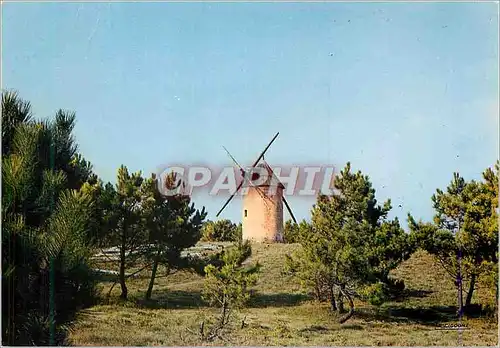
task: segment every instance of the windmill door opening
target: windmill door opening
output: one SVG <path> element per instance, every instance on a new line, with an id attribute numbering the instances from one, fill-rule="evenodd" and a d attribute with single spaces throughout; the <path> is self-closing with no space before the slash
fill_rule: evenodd
<path id="1" fill-rule="evenodd" d="M 247 217 L 247 211 L 245 208 L 244 213 L 244 217 Z"/>

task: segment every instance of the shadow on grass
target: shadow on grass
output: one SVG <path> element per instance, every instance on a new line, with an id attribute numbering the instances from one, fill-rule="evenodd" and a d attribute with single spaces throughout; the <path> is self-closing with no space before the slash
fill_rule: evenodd
<path id="1" fill-rule="evenodd" d="M 162 293 L 154 293 L 150 300 L 144 300 L 145 291 L 139 292 L 135 298 L 131 299 L 136 305 L 143 308 L 158 309 L 182 309 L 207 307 L 207 303 L 202 299 L 201 291 L 169 290 Z M 262 294 L 256 293 L 251 296 L 247 306 L 251 308 L 277 307 L 292 306 L 298 305 L 300 302 L 311 299 L 307 295 L 282 293 L 274 294 Z"/>
<path id="2" fill-rule="evenodd" d="M 273 307 L 279 307 L 294 306 L 299 304 L 302 302 L 310 299 L 310 297 L 304 294 L 283 293 L 269 294 L 264 294 L 256 293 L 251 296 L 248 307 L 256 308 Z"/>
<path id="3" fill-rule="evenodd" d="M 298 332 L 313 332 L 322 333 L 327 332 L 332 330 L 324 326 L 314 325 L 298 330 L 300 331 Z M 364 327 L 358 324 L 343 324 L 342 326 L 342 330 L 353 330 L 357 331 L 365 329 L 364 328 Z"/>
<path id="4" fill-rule="evenodd" d="M 316 325 L 312 325 L 312 326 L 307 327 L 299 330 L 299 332 L 324 332 L 329 331 L 329 329 L 323 326 Z"/>
<path id="5" fill-rule="evenodd" d="M 399 302 L 405 301 L 406 300 L 410 298 L 424 298 L 428 296 L 429 294 L 433 293 L 433 291 L 425 290 L 405 289 L 404 291 L 393 298 L 392 301 Z"/>
<path id="6" fill-rule="evenodd" d="M 103 273 L 99 272 L 95 272 L 94 275 L 95 280 L 98 282 L 109 283 L 113 283 L 118 281 L 118 276 L 114 274 Z"/>
<path id="7" fill-rule="evenodd" d="M 356 324 L 343 324 L 342 326 L 342 330 L 362 330 L 364 329 L 363 326 Z"/>
<path id="8" fill-rule="evenodd" d="M 119 277 L 117 274 L 111 273 L 106 273 L 102 271 L 98 272 L 94 272 L 94 278 L 97 282 L 108 283 L 118 283 L 119 281 Z M 126 279 L 128 280 L 131 279 L 136 279 L 134 280 L 141 279 L 149 279 L 149 276 L 139 275 L 141 274 L 136 274 Z"/>
<path id="9" fill-rule="evenodd" d="M 389 322 L 397 322 L 416 323 L 426 325 L 436 325 L 445 322 L 453 321 L 457 319 L 457 306 L 432 306 L 425 308 L 418 308 L 396 307 L 382 309 L 374 312 L 363 310 L 356 311 L 355 316 L 367 320 L 375 320 Z"/>
<path id="10" fill-rule="evenodd" d="M 153 293 L 152 299 L 148 300 L 144 299 L 145 292 L 140 292 L 134 301 L 139 307 L 154 309 L 184 309 L 205 307 L 206 303 L 202 300 L 201 291 L 195 291 L 173 290 L 169 290 L 162 293 Z"/>

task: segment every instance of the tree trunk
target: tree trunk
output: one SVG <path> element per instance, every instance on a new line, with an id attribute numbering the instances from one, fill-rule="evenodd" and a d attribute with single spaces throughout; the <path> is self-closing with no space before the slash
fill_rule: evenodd
<path id="1" fill-rule="evenodd" d="M 314 285 L 315 296 L 318 301 L 322 302 L 321 296 L 320 285 L 318 278 L 316 276 L 315 287 Z"/>
<path id="2" fill-rule="evenodd" d="M 157 270 L 159 261 L 159 257 L 161 252 L 159 248 L 155 257 L 153 265 L 152 270 L 151 276 L 149 284 L 145 297 L 146 300 L 150 300 L 152 293 L 153 288 Z"/>
<path id="3" fill-rule="evenodd" d="M 470 283 L 469 290 L 467 294 L 465 305 L 465 307 L 469 307 L 471 305 L 473 292 L 475 288 L 476 278 L 476 274 L 472 274 L 471 277 Z"/>
<path id="4" fill-rule="evenodd" d="M 330 297 L 331 311 L 337 311 L 338 308 L 337 307 L 335 299 L 335 295 L 333 289 L 333 287 L 330 287 Z"/>
<path id="5" fill-rule="evenodd" d="M 349 303 L 349 311 L 346 316 L 345 316 L 339 320 L 339 323 L 342 324 L 344 323 L 353 316 L 354 312 L 354 304 L 352 299 L 350 295 L 347 292 L 346 293 L 342 287 L 341 290 L 342 295 L 346 297 Z"/>
<path id="6" fill-rule="evenodd" d="M 459 318 L 461 318 L 463 313 L 463 280 L 461 270 L 461 253 L 459 250 L 458 259 L 458 264 L 457 279 L 456 281 L 458 289 L 458 314 Z"/>
<path id="7" fill-rule="evenodd" d="M 125 231 L 123 231 L 122 242 L 122 244 L 120 250 L 120 264 L 119 277 L 121 289 L 121 293 L 120 298 L 126 300 L 128 296 L 128 291 L 125 280 L 125 272 L 126 256 L 125 252 L 126 244 Z"/>
<path id="8" fill-rule="evenodd" d="M 342 291 L 345 287 L 342 284 L 341 289 L 338 294 L 338 298 L 337 301 L 338 305 L 338 309 L 339 313 L 345 313 L 344 303 Z"/>
<path id="9" fill-rule="evenodd" d="M 495 298 L 498 299 L 499 299 L 499 285 L 498 280 L 495 284 Z M 495 301 L 495 304 L 498 305 L 498 301 Z"/>

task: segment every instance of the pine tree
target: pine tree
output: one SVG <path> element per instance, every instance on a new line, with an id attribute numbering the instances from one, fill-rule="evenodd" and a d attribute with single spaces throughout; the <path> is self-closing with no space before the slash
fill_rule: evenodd
<path id="1" fill-rule="evenodd" d="M 91 249 L 85 241 L 89 230 L 88 217 L 93 203 L 91 197 L 81 190 L 79 186 L 70 184 L 71 180 L 82 177 L 70 169 L 77 167 L 72 163 L 76 155 L 76 145 L 71 134 L 75 119 L 60 111 L 53 122 L 33 121 L 29 103 L 22 100 L 14 93 L 8 92 L 2 95 L 2 305 L 3 309 L 2 324 L 2 343 L 9 345 L 52 345 L 64 343 L 66 331 L 63 326 L 72 320 L 76 310 L 92 303 L 96 291 L 94 279 L 90 264 Z"/>
<path id="2" fill-rule="evenodd" d="M 466 181 L 458 173 L 454 173 L 453 179 L 445 191 L 438 189 L 432 197 L 433 205 L 436 212 L 432 223 L 416 222 L 414 218 L 409 215 L 409 225 L 412 232 L 412 237 L 419 245 L 437 258 L 441 265 L 460 288 L 462 282 L 468 282 L 469 287 L 466 292 L 465 307 L 471 306 L 473 293 L 477 285 L 477 280 L 480 275 L 490 268 L 490 263 L 498 264 L 498 175 L 499 167 L 497 162 L 494 170 L 488 168 L 483 174 L 483 181 Z M 461 311 L 463 304 L 460 299 L 459 305 Z M 462 291 L 459 287 L 460 298 Z"/>
<path id="3" fill-rule="evenodd" d="M 143 180 L 140 172 L 129 174 L 128 170 L 123 164 L 118 170 L 116 188 L 116 196 L 112 204 L 112 209 L 116 215 L 113 219 L 115 225 L 111 227 L 112 231 L 111 238 L 113 244 L 118 245 L 119 253 L 119 281 L 121 289 L 121 299 L 127 299 L 128 293 L 126 282 L 127 277 L 126 273 L 126 269 L 135 264 L 141 253 L 141 249 L 144 245 L 146 238 L 146 232 L 142 225 L 141 194 L 141 187 Z"/>
<path id="4" fill-rule="evenodd" d="M 204 321 L 200 327 L 201 339 L 209 341 L 215 338 L 222 338 L 224 329 L 229 325 L 235 312 L 246 304 L 250 297 L 249 288 L 256 283 L 260 265 L 243 265 L 243 263 L 251 254 L 251 250 L 250 243 L 248 241 L 239 243 L 234 246 L 223 251 L 219 257 L 219 262 L 205 266 L 205 286 L 203 292 L 203 298 L 212 306 L 220 310 L 216 322 L 209 328 L 205 330 Z"/>
<path id="5" fill-rule="evenodd" d="M 159 181 L 153 173 L 151 178 L 145 181 L 142 188 L 143 200 L 142 208 L 145 216 L 145 225 L 148 231 L 148 238 L 149 244 L 146 250 L 146 259 L 152 260 L 152 270 L 149 285 L 145 297 L 148 300 L 151 296 L 159 264 L 165 265 L 167 269 L 167 274 L 172 270 L 184 267 L 188 267 L 189 263 L 181 258 L 181 254 L 182 250 L 194 246 L 199 240 L 201 236 L 201 226 L 207 214 L 204 208 L 200 211 L 196 209 L 189 196 L 180 194 L 169 196 L 163 196 L 158 188 Z M 170 177 L 170 180 L 165 180 L 166 184 L 170 183 L 176 178 Z"/>
<path id="6" fill-rule="evenodd" d="M 290 219 L 285 222 L 284 229 L 284 241 L 287 243 L 298 243 L 300 239 L 300 235 L 303 234 L 308 233 L 308 232 L 311 227 L 311 226 L 307 221 L 303 220 L 298 224 L 293 221 L 293 220 Z"/>
<path id="7" fill-rule="evenodd" d="M 288 270 L 297 276 L 305 286 L 311 288 L 318 299 L 330 299 L 331 309 L 342 311 L 344 298 L 348 301 L 350 310 L 348 314 L 340 319 L 341 323 L 349 319 L 354 313 L 353 297 L 361 297 L 375 304 L 380 304 L 387 297 L 390 283 L 389 271 L 411 255 L 413 249 L 407 236 L 401 228 L 397 219 L 389 220 L 387 215 L 391 208 L 390 201 L 386 201 L 382 206 L 378 205 L 375 196 L 375 192 L 369 179 L 360 172 L 352 173 L 349 162 L 336 178 L 334 183 L 336 191 L 332 196 L 319 195 L 312 212 L 312 226 L 299 235 L 299 241 L 303 248 L 287 259 Z"/>
<path id="8" fill-rule="evenodd" d="M 118 216 L 116 208 L 118 201 L 117 193 L 114 186 L 109 182 L 105 184 L 99 179 L 95 181 L 87 181 L 82 185 L 81 190 L 92 197 L 93 203 L 89 219 L 90 229 L 87 237 L 88 243 L 102 251 L 102 248 L 112 246 L 113 236 L 117 227 Z"/>

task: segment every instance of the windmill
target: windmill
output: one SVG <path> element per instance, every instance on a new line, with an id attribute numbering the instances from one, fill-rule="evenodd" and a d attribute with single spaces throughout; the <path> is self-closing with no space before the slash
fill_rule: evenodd
<path id="1" fill-rule="evenodd" d="M 283 241 L 283 203 L 284 203 L 293 221 L 297 222 L 288 203 L 283 194 L 284 186 L 274 174 L 271 168 L 264 159 L 264 155 L 278 136 L 278 132 L 260 154 L 247 172 L 243 168 L 228 151 L 224 146 L 223 148 L 239 169 L 243 179 L 234 192 L 225 203 L 216 215 L 218 217 L 245 183 L 247 191 L 243 200 L 242 225 L 243 239 L 247 239 L 257 241 Z M 257 184 L 259 175 L 256 169 L 267 174 L 265 181 L 260 180 Z"/>

